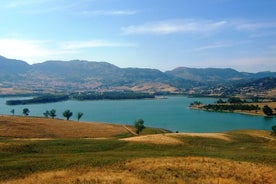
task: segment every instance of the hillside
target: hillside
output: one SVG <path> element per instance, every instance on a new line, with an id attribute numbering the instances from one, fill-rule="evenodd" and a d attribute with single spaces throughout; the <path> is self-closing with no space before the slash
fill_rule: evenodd
<path id="1" fill-rule="evenodd" d="M 185 79 L 187 79 L 195 81 L 207 81 L 211 82 L 222 81 L 235 80 L 244 79 L 248 77 L 249 76 L 245 74 L 237 71 L 233 69 L 228 68 L 224 69 L 212 68 L 205 68 L 199 69 L 201 68 L 194 68 L 180 67 L 170 71 L 165 72 L 170 75 L 176 76 Z"/>
<path id="2" fill-rule="evenodd" d="M 62 93 L 70 93 L 86 91 L 120 91 L 124 90 L 148 92 L 153 93 L 174 93 L 195 94 L 211 96 L 214 95 L 233 95 L 229 93 L 239 86 L 249 87 L 250 83 L 263 78 L 272 77 L 276 77 L 276 72 L 267 72 L 251 73 L 239 72 L 230 68 L 221 69 L 217 68 L 205 68 L 207 69 L 180 67 L 170 71 L 163 72 L 157 69 L 143 68 L 121 68 L 106 62 L 97 62 L 77 60 L 67 61 L 48 61 L 41 63 L 30 65 L 23 61 L 0 57 L 0 94 L 21 94 Z M 276 84 L 272 82 L 269 90 L 276 89 Z M 254 89 L 252 92 L 260 93 Z"/>
<path id="3" fill-rule="evenodd" d="M 10 59 L 0 56 L 0 82 L 11 81 L 19 81 L 23 74 L 24 75 L 31 67 L 31 66 L 25 62 L 20 60 Z"/>
<path id="4" fill-rule="evenodd" d="M 98 123 L 81 123 L 68 121 L 26 117 L 4 117 L 0 116 L 0 183 L 9 184 L 24 183 L 28 184 L 63 183 L 187 183 L 227 183 L 231 184 L 246 183 L 259 183 L 274 184 L 276 172 L 276 138 L 270 135 L 269 131 L 245 130 L 217 133 L 161 133 L 153 135 L 131 136 L 123 126 Z"/>
<path id="5" fill-rule="evenodd" d="M 130 133 L 121 125 L 102 123 L 85 123 L 70 121 L 47 118 L 29 117 L 5 116 L 0 116 L 0 137 L 28 138 L 93 138 L 114 137 L 117 135 L 126 134 Z"/>
<path id="6" fill-rule="evenodd" d="M 230 68 L 196 68 L 178 67 L 178 68 L 165 72 L 167 74 L 179 77 L 188 80 L 197 81 L 214 82 L 218 82 L 235 81 L 249 79 L 258 79 L 268 77 L 276 77 L 276 72 L 260 72 L 256 73 L 240 72 Z"/>

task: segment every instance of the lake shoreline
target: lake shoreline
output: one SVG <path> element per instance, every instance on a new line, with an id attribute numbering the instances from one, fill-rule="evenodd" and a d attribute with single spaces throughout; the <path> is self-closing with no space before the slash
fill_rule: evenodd
<path id="1" fill-rule="evenodd" d="M 231 113 L 235 113 L 245 115 L 253 116 L 257 116 L 269 118 L 275 118 L 276 116 L 276 114 L 272 115 L 269 116 L 264 114 L 265 113 L 253 112 L 239 110 L 229 111 L 225 110 L 217 111 L 213 110 L 209 110 L 205 108 L 202 106 L 192 105 L 194 106 L 189 106 L 190 109 L 198 110 L 202 110 L 208 112 L 216 112 Z M 266 102 L 265 104 L 267 104 Z"/>
<path id="2" fill-rule="evenodd" d="M 30 111 L 29 116 L 44 117 L 44 113 L 47 111 L 56 110 L 56 117 L 54 118 L 64 119 L 63 114 L 64 110 L 69 110 L 74 113 L 70 119 L 77 121 L 77 116 L 79 112 L 84 114 L 81 118 L 81 122 L 107 122 L 113 124 L 133 125 L 134 121 L 141 118 L 145 121 L 145 126 L 152 127 L 158 127 L 176 132 L 220 132 L 238 129 L 251 129 L 270 130 L 272 125 L 276 124 L 275 118 L 262 118 L 259 116 L 239 116 L 238 113 L 229 113 L 225 114 L 221 113 L 210 113 L 203 111 L 199 112 L 189 109 L 188 107 L 190 103 L 199 99 L 193 99 L 181 96 L 168 96 L 166 100 L 159 99 L 149 100 L 145 99 L 137 100 L 108 100 L 86 101 L 80 101 L 70 100 L 56 103 L 44 104 L 27 105 L 9 106 L 5 104 L 5 101 L 11 98 L 0 98 L 0 114 L 13 115 L 23 115 L 23 109 L 27 108 Z M 213 103 L 216 99 L 205 98 L 200 100 L 205 104 Z M 271 119 L 269 123 L 267 120 Z"/>

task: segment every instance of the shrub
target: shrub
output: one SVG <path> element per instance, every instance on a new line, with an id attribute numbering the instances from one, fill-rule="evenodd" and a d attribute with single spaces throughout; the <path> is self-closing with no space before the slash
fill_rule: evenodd
<path id="1" fill-rule="evenodd" d="M 268 115 L 269 116 L 273 115 L 273 110 L 267 105 L 265 105 L 262 110 L 263 110 L 264 114 Z"/>

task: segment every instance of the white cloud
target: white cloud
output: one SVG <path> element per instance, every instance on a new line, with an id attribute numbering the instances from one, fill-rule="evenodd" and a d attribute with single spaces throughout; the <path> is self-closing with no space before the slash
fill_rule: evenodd
<path id="1" fill-rule="evenodd" d="M 197 52 L 195 51 L 200 51 L 219 48 L 231 47 L 245 44 L 250 43 L 250 41 L 223 41 L 221 42 L 217 42 L 207 45 L 206 45 L 192 49 L 191 51 Z"/>
<path id="2" fill-rule="evenodd" d="M 185 19 L 183 20 L 168 20 L 156 22 L 148 23 L 141 25 L 131 25 L 133 26 L 122 27 L 121 30 L 124 34 L 158 34 L 162 35 L 176 33 L 200 33 L 207 34 L 214 31 L 218 30 L 224 27 L 227 23 L 227 21 L 223 21 L 201 20 L 201 21 L 189 19 Z"/>
<path id="3" fill-rule="evenodd" d="M 86 41 L 71 41 L 62 43 L 61 46 L 62 48 L 67 50 L 68 49 L 81 49 L 86 48 L 103 47 L 127 47 L 134 46 L 133 44 L 118 42 L 114 42 L 103 40 L 90 40 Z"/>
<path id="4" fill-rule="evenodd" d="M 23 7 L 27 7 L 31 5 L 37 5 L 51 1 L 54 1 L 52 0 L 23 0 L 25 1 L 19 0 L 7 0 L 9 1 L 5 0 L 7 1 L 2 2 L 2 6 L 6 8 L 14 8 Z"/>
<path id="5" fill-rule="evenodd" d="M 251 31 L 256 31 L 264 29 L 271 29 L 276 28 L 276 23 L 272 22 L 243 22 L 245 23 L 241 22 L 236 24 L 236 28 L 240 30 Z"/>
<path id="6" fill-rule="evenodd" d="M 77 55 L 82 52 L 82 49 L 92 48 L 105 47 L 130 47 L 134 46 L 133 44 L 118 42 L 114 42 L 103 40 L 76 41 L 61 42 L 59 43 L 51 41 L 39 40 L 14 39 L 7 38 L 3 38 L 5 39 L 0 39 L 0 55 L 11 58 L 20 59 L 27 61 L 31 63 L 56 58 L 62 56 L 62 58 L 68 58 L 68 56 L 72 56 Z"/>
<path id="7" fill-rule="evenodd" d="M 45 49 L 43 46 L 46 42 L 47 41 L 35 40 L 31 40 L 13 39 L 0 39 L 0 53 L 5 56 L 21 57 L 19 56 L 25 57 L 38 56 L 36 57 L 48 55 L 52 53 L 53 51 Z"/>
<path id="8" fill-rule="evenodd" d="M 91 16 L 111 16 L 115 15 L 113 16 L 128 15 L 134 15 L 138 13 L 140 11 L 132 10 L 114 10 L 110 11 L 102 10 L 97 10 L 95 11 L 84 11 L 80 14 Z"/>
<path id="9" fill-rule="evenodd" d="M 231 46 L 225 43 L 221 43 L 217 42 L 213 44 L 212 44 L 199 47 L 192 50 L 193 51 L 199 51 L 213 49 L 227 47 Z"/>

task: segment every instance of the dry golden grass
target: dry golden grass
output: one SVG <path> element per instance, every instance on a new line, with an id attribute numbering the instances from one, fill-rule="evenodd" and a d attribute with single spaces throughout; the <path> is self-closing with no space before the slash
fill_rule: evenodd
<path id="1" fill-rule="evenodd" d="M 53 183 L 57 184 L 66 183 L 80 184 L 91 183 L 129 183 L 133 184 L 152 183 L 165 183 L 194 184 L 202 183 L 215 184 L 246 184 L 257 183 L 272 184 L 276 183 L 276 171 L 273 167 L 245 162 L 240 162 L 223 159 L 219 159 L 200 157 L 167 157 L 165 158 L 143 158 L 135 160 L 131 160 L 108 167 L 94 168 L 76 168 L 68 170 L 53 171 L 34 174 L 22 179 L 11 180 L 3 183 L 4 184 L 15 184 L 19 183 L 34 184 L 44 184 Z"/>
<path id="2" fill-rule="evenodd" d="M 183 137 L 200 137 L 207 138 L 218 139 L 226 141 L 231 141 L 231 136 L 226 134 L 227 133 L 166 133 L 166 134 L 146 135 L 134 137 L 126 138 L 120 140 L 122 140 L 132 142 L 148 143 L 155 144 L 170 145 L 174 145 L 183 144 L 183 141 L 182 141 L 178 138 Z"/>
<path id="3" fill-rule="evenodd" d="M 140 84 L 139 86 L 139 84 L 135 86 L 130 88 L 131 90 L 136 91 L 146 91 L 150 92 L 163 91 L 168 92 L 168 91 L 173 93 L 177 91 L 177 89 L 176 88 L 166 84 L 160 83 L 144 83 Z"/>
<path id="4" fill-rule="evenodd" d="M 56 140 L 53 138 L 96 138 L 113 137 L 119 134 L 128 134 L 127 129 L 120 125 L 115 125 L 99 123 L 81 123 L 70 121 L 28 117 L 0 116 L 0 137 L 14 137 L 11 139 L 4 139 L 0 144 L 4 157 L 5 164 L 2 168 L 2 173 L 11 167 L 15 168 L 28 169 L 33 157 L 40 159 L 41 164 L 34 164 L 31 168 L 36 168 L 35 172 L 23 172 L 24 174 L 13 177 L 8 177 L 0 182 L 4 184 L 15 184 L 19 183 L 34 184 L 46 184 L 51 183 L 60 184 L 64 183 L 77 184 L 104 183 L 134 183 L 138 184 L 149 183 L 164 183 L 195 184 L 199 183 L 218 184 L 262 183 L 267 184 L 276 184 L 276 171 L 275 164 L 267 164 L 276 160 L 274 156 L 276 146 L 274 137 L 270 136 L 268 131 L 245 130 L 222 133 L 168 133 L 153 135 L 146 135 L 123 139 L 131 143 L 127 143 L 116 139 L 108 139 L 102 142 L 93 139 L 92 145 L 83 139 Z M 63 167 L 53 167 L 62 157 L 67 164 Z M 78 164 L 73 164 L 65 159 L 76 159 Z M 75 142 L 86 145 L 75 148 Z M 203 144 L 207 144 L 212 150 L 204 149 Z M 97 162 L 101 163 L 103 158 L 107 163 L 92 165 Z M 38 140 L 37 144 L 32 144 L 29 140 Z M 13 163 L 18 162 L 18 165 L 12 165 L 9 161 L 13 159 Z M 55 153 L 55 148 L 65 149 Z M 59 145 L 64 140 L 67 146 Z M 49 169 L 40 166 L 49 164 Z M 43 160 L 50 156 L 54 160 Z M 207 154 L 193 154 L 201 151 Z M 18 142 L 14 138 L 27 141 Z M 48 139 L 54 139 L 50 141 L 39 141 Z M 42 149 L 41 145 L 45 145 L 46 149 Z M 140 143 L 148 143 L 147 146 Z M 244 151 L 244 154 L 236 154 Z M 107 145 L 103 149 L 102 145 Z M 237 151 L 232 153 L 233 149 Z M 120 145 L 119 149 L 115 148 Z"/>
<path id="5" fill-rule="evenodd" d="M 27 93 L 31 94 L 33 92 L 29 90 L 23 90 L 12 88 L 2 88 L 0 85 L 0 94 L 5 94 L 3 95 L 10 94 L 8 95 L 13 94 L 27 94 Z"/>
<path id="6" fill-rule="evenodd" d="M 226 141 L 231 141 L 231 136 L 226 134 L 227 133 L 174 133 L 170 134 L 171 136 L 180 137 L 184 136 L 185 138 L 185 136 L 196 137 L 209 138 L 216 139 L 220 139 Z"/>
<path id="7" fill-rule="evenodd" d="M 110 124 L 102 123 L 81 123 L 79 122 L 62 120 L 46 118 L 27 117 L 5 116 L 0 116 L 0 137 L 28 138 L 92 138 L 109 137 L 113 137 L 120 134 L 128 134 L 128 131 L 121 125 Z"/>
<path id="8" fill-rule="evenodd" d="M 183 142 L 176 138 L 170 136 L 170 134 L 158 134 L 154 135 L 148 135 L 133 137 L 121 139 L 123 140 L 131 142 L 135 142 L 148 143 L 155 144 L 172 145 L 183 144 Z"/>
<path id="9" fill-rule="evenodd" d="M 269 131 L 261 130 L 234 130 L 236 131 L 232 131 L 236 134 L 240 134 L 247 135 L 257 138 L 262 138 L 275 141 L 276 139 L 273 137 L 272 137 L 270 132 Z"/>

